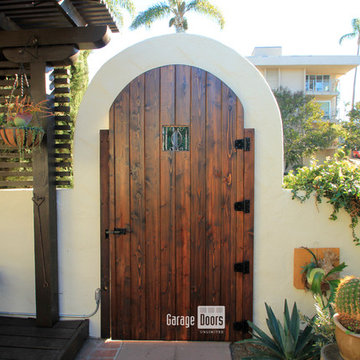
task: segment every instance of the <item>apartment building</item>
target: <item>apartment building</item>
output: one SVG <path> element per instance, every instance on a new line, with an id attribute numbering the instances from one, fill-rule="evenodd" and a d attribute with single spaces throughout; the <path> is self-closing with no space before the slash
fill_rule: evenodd
<path id="1" fill-rule="evenodd" d="M 302 91 L 315 97 L 316 101 L 319 102 L 324 112 L 324 117 L 333 121 L 337 119 L 339 90 L 338 87 L 340 77 L 346 74 L 360 64 L 360 57 L 356 56 L 345 56 L 341 55 L 327 56 L 282 56 L 282 47 L 255 47 L 252 55 L 246 58 L 254 64 L 263 75 L 273 90 L 280 87 L 288 88 L 293 91 Z"/>

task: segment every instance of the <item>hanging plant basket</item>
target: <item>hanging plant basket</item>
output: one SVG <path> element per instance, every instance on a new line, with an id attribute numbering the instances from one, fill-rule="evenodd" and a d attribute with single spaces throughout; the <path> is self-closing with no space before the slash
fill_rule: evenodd
<path id="1" fill-rule="evenodd" d="M 44 130 L 40 127 L 30 127 L 24 126 L 22 127 L 0 127 L 0 135 L 3 140 L 8 147 L 16 148 L 20 150 L 31 149 L 40 145 L 44 135 Z"/>
<path id="2" fill-rule="evenodd" d="M 38 126 L 43 123 L 40 120 L 48 116 L 53 116 L 53 112 L 48 109 L 46 99 L 39 102 L 34 102 L 30 96 L 24 95 L 24 83 L 28 89 L 29 88 L 29 84 L 22 65 L 20 71 L 20 75 L 15 74 L 15 79 L 10 96 L 6 99 L 5 106 L 5 111 L 0 113 L 0 136 L 3 140 L 6 146 L 13 148 L 17 148 L 21 154 L 25 150 L 31 150 L 40 146 L 45 132 L 42 126 Z M 21 96 L 14 96 L 14 91 L 20 85 Z"/>

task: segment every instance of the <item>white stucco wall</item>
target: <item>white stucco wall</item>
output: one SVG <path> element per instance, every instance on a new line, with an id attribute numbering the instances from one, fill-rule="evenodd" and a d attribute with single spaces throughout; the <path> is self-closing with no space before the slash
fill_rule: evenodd
<path id="1" fill-rule="evenodd" d="M 282 136 L 280 115 L 272 94 L 267 84 L 256 68 L 233 50 L 213 40 L 195 35 L 175 34 L 144 41 L 120 53 L 103 66 L 91 83 L 81 105 L 76 126 L 74 150 L 74 189 L 58 191 L 60 294 L 60 308 L 62 313 L 82 314 L 91 312 L 94 307 L 94 290 L 100 286 L 100 239 L 99 146 L 99 130 L 108 128 L 108 111 L 116 96 L 131 80 L 149 69 L 170 64 L 184 64 L 196 66 L 211 72 L 232 88 L 242 102 L 245 112 L 245 128 L 256 128 L 255 199 L 254 309 L 254 321 L 263 327 L 265 318 L 264 302 L 271 304 L 276 311 L 281 311 L 284 298 L 297 301 L 299 308 L 305 312 L 313 312 L 311 295 L 295 289 L 292 284 L 293 249 L 300 246 L 319 247 L 341 247 L 341 259 L 350 264 L 346 273 L 360 274 L 359 254 L 360 249 L 353 246 L 347 217 L 344 213 L 336 223 L 329 220 L 330 208 L 326 205 L 320 205 L 319 212 L 312 202 L 302 204 L 291 200 L 290 194 L 282 189 Z M 0 311 L 35 312 L 34 297 L 33 235 L 31 191 L 0 191 L 0 225 L 2 230 L 0 260 Z M 90 320 L 90 331 L 92 336 L 100 336 L 100 319 L 99 314 Z"/>

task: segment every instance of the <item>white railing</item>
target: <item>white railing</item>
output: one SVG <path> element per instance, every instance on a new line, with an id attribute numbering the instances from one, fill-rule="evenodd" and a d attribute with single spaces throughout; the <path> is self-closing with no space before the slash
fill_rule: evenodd
<path id="1" fill-rule="evenodd" d="M 337 92 L 337 82 L 335 81 L 330 80 L 326 81 L 327 80 L 320 81 L 311 79 L 307 79 L 306 82 L 306 92 L 315 93 L 324 93 Z"/>

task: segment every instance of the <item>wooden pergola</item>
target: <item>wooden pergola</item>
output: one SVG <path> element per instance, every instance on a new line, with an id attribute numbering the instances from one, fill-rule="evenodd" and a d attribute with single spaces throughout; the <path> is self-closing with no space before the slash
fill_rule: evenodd
<path id="1" fill-rule="evenodd" d="M 70 64 L 76 60 L 79 50 L 100 48 L 106 45 L 110 40 L 110 32 L 119 32 L 114 18 L 102 0 L 1 0 L 0 5 L 0 69 L 10 63 L 23 64 L 30 68 L 31 84 L 30 92 L 33 101 L 38 102 L 46 99 L 51 91 L 47 88 L 46 77 L 46 67 Z M 42 119 L 42 125 L 46 131 L 46 135 L 39 151 L 33 153 L 33 187 L 36 296 L 37 326 L 46 327 L 52 327 L 59 319 L 58 280 L 57 224 L 57 210 L 54 159 L 54 133 L 55 125 L 51 118 Z"/>

